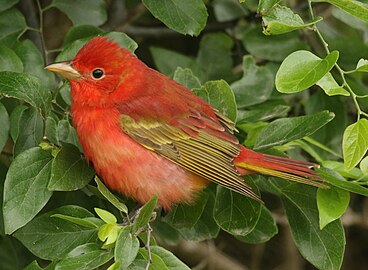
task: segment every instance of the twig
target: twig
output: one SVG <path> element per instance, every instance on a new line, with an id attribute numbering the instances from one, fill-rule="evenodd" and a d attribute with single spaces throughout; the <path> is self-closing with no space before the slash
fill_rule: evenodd
<path id="1" fill-rule="evenodd" d="M 152 256 L 150 248 L 150 240 L 152 229 L 149 223 L 147 225 L 147 239 L 145 247 L 147 249 L 148 257 L 147 261 L 146 270 L 149 270 L 150 265 L 152 261 Z"/>

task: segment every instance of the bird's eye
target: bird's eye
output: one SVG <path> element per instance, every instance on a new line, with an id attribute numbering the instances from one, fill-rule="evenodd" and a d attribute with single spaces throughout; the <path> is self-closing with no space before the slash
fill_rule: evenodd
<path id="1" fill-rule="evenodd" d="M 104 71 L 102 69 L 98 68 L 94 70 L 93 69 L 92 75 L 94 79 L 99 79 L 103 77 L 104 75 Z"/>

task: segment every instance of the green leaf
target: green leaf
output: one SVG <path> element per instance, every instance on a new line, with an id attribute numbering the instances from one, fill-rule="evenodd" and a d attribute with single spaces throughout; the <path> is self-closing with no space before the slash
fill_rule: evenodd
<path id="1" fill-rule="evenodd" d="M 28 265 L 24 268 L 22 269 L 25 270 L 40 270 L 44 269 L 39 266 L 37 261 L 36 260 L 34 261 Z"/>
<path id="2" fill-rule="evenodd" d="M 112 250 L 107 251 L 100 249 L 96 243 L 86 243 L 75 248 L 66 255 L 67 256 L 55 265 L 55 270 L 67 270 L 71 269 L 86 270 L 94 269 L 105 264 L 113 258 L 113 254 Z"/>
<path id="3" fill-rule="evenodd" d="M 270 120 L 274 118 L 286 117 L 288 112 L 290 111 L 290 106 L 272 102 L 273 101 L 269 101 L 262 104 L 260 104 L 254 107 L 255 108 L 250 107 L 249 110 L 238 110 L 237 119 L 237 125 L 241 125 L 242 123 L 246 123 L 251 122 L 253 123 L 261 121 L 266 121 Z"/>
<path id="4" fill-rule="evenodd" d="M 345 131 L 343 137 L 343 142 L 342 146 L 343 150 L 344 162 L 345 169 L 348 170 L 356 166 L 360 161 L 363 157 L 367 151 L 368 147 L 368 120 L 364 118 L 348 126 Z"/>
<path id="5" fill-rule="evenodd" d="M 327 72 L 316 84 L 321 87 L 328 96 L 341 95 L 346 96 L 350 96 L 350 93 L 342 87 L 337 84 L 337 83 L 330 72 Z"/>
<path id="6" fill-rule="evenodd" d="M 10 46 L 11 46 L 16 42 L 17 38 L 18 35 L 27 27 L 25 19 L 22 13 L 16 8 L 12 8 L 10 9 L 4 10 L 4 11 L 0 13 L 0 42 L 5 45 Z"/>
<path id="7" fill-rule="evenodd" d="M 142 248 L 140 248 L 136 258 L 133 262 L 128 268 L 130 270 L 139 270 L 146 269 L 147 264 L 148 260 L 148 253 L 146 249 Z M 170 270 L 165 264 L 165 262 L 158 255 L 151 252 L 151 260 L 149 269 L 152 270 Z"/>
<path id="8" fill-rule="evenodd" d="M 127 269 L 128 266 L 133 262 L 136 257 L 138 253 L 139 247 L 139 241 L 137 237 L 130 232 L 131 228 L 129 227 L 123 227 L 120 231 L 117 239 L 116 242 L 114 254 L 115 261 L 120 261 L 121 265 L 119 269 Z"/>
<path id="9" fill-rule="evenodd" d="M 237 113 L 237 108 L 234 95 L 229 85 L 223 80 L 219 80 L 217 81 L 210 81 L 204 84 L 201 88 L 197 88 L 193 89 L 193 92 L 204 100 L 211 104 L 213 107 L 217 109 L 235 123 L 236 119 Z"/>
<path id="10" fill-rule="evenodd" d="M 0 101 L 0 128 L 1 126 L 0 133 L 0 154 L 8 139 L 10 127 L 10 121 L 8 113 L 6 109 L 2 103 Z"/>
<path id="11" fill-rule="evenodd" d="M 368 60 L 364 59 L 360 59 L 358 63 L 357 62 L 356 71 L 368 72 Z"/>
<path id="12" fill-rule="evenodd" d="M 96 175 L 95 180 L 96 184 L 97 182 L 97 187 L 101 194 L 113 205 L 120 211 L 121 211 L 126 214 L 128 214 L 128 209 L 126 205 L 122 202 L 112 193 L 109 190 L 100 180 Z"/>
<path id="13" fill-rule="evenodd" d="M 52 143 L 57 145 L 58 144 L 57 135 L 57 125 L 56 120 L 52 117 L 48 116 L 46 119 L 45 124 L 45 135 L 46 139 Z"/>
<path id="14" fill-rule="evenodd" d="M 304 116 L 285 118 L 278 119 L 272 122 L 264 128 L 259 136 L 256 141 L 254 149 L 262 149 L 271 147 L 277 145 L 281 145 L 287 142 L 302 138 L 308 136 L 312 134 L 317 130 L 329 122 L 334 118 L 334 114 L 327 111 L 323 111 L 318 113 L 310 115 Z"/>
<path id="15" fill-rule="evenodd" d="M 185 68 L 177 67 L 174 74 L 173 79 L 179 83 L 184 86 L 188 89 L 198 88 L 201 87 L 201 84 L 198 78 L 195 76 L 190 68 Z"/>
<path id="16" fill-rule="evenodd" d="M 315 198 L 316 196 L 316 188 L 289 182 L 286 184 L 273 179 L 270 183 L 282 193 L 282 200 L 290 226 L 293 237 L 296 244 L 303 257 L 319 269 L 340 269 L 344 255 L 345 241 L 344 229 L 339 220 L 332 222 L 322 230 L 319 229 L 319 219 L 317 205 Z"/>
<path id="17" fill-rule="evenodd" d="M 364 175 L 368 175 L 368 157 L 366 157 L 362 159 L 360 164 L 360 168 L 362 172 Z"/>
<path id="18" fill-rule="evenodd" d="M 312 53 L 308 51 L 301 50 L 293 53 L 286 57 L 282 63 L 276 75 L 275 82 L 277 90 L 282 93 L 294 93 L 299 92 L 308 88 L 318 82 L 326 73 L 330 71 L 335 64 L 339 56 L 338 51 L 333 51 L 323 59 L 321 59 Z"/>
<path id="19" fill-rule="evenodd" d="M 54 87 L 55 83 L 55 78 L 53 73 L 48 71 L 44 69 L 44 62 L 42 54 L 32 41 L 28 40 L 24 40 L 24 41 L 16 43 L 14 50 L 23 63 L 24 72 L 35 76 L 41 79 L 44 84 L 49 88 Z"/>
<path id="20" fill-rule="evenodd" d="M 71 60 L 84 45 L 94 37 L 90 36 L 85 38 L 79 39 L 73 42 L 69 45 L 57 56 L 55 60 L 58 61 L 67 61 Z M 100 34 L 100 36 L 105 36 L 109 39 L 113 40 L 119 44 L 122 47 L 127 49 L 133 53 L 138 46 L 137 43 L 124 33 L 118 32 L 106 32 L 108 33 Z"/>
<path id="21" fill-rule="evenodd" d="M 155 221 L 150 224 L 152 229 L 153 230 L 155 239 L 158 239 L 160 243 L 164 243 L 170 245 L 177 245 L 179 242 L 181 238 L 180 237 L 179 231 L 175 229 L 171 226 L 165 222 L 161 221 L 161 219 L 156 219 Z"/>
<path id="22" fill-rule="evenodd" d="M 110 223 L 106 223 L 101 226 L 98 231 L 98 238 L 103 242 L 105 242 L 102 248 L 111 248 L 116 241 L 120 230 L 121 230 L 121 227 L 115 223 L 114 224 Z"/>
<path id="23" fill-rule="evenodd" d="M 215 197 L 211 192 L 206 204 L 201 216 L 197 221 L 192 228 L 179 228 L 180 233 L 185 239 L 193 241 L 202 241 L 216 238 L 218 234 L 220 229 L 213 217 L 213 213 L 215 201 Z"/>
<path id="24" fill-rule="evenodd" d="M 6 71 L 2 71 L 4 72 L 0 72 L 0 95 L 3 95 L 7 97 L 12 97 L 24 101 L 28 103 L 34 107 L 41 110 L 42 113 L 45 117 L 50 112 L 51 108 L 51 93 L 46 89 L 42 83 L 39 78 L 33 76 L 28 74 Z"/>
<path id="25" fill-rule="evenodd" d="M 258 10 L 257 10 L 259 14 L 263 15 L 268 13 L 271 9 L 272 8 L 279 2 L 281 1 L 279 0 L 260 0 L 258 6 Z"/>
<path id="26" fill-rule="evenodd" d="M 243 17 L 250 14 L 249 13 L 249 12 L 245 5 L 240 4 L 239 1 L 229 0 L 213 0 L 212 4 L 217 21 L 222 22 L 231 21 L 235 19 Z"/>
<path id="27" fill-rule="evenodd" d="M 244 46 L 247 50 L 253 57 L 258 58 L 274 61 L 280 62 L 284 60 L 288 55 L 295 51 L 300 50 L 308 50 L 308 45 L 301 40 L 297 32 L 293 32 L 282 35 L 266 35 L 262 34 L 261 29 L 257 27 L 250 27 L 244 33 L 242 37 L 242 42 Z"/>
<path id="28" fill-rule="evenodd" d="M 105 224 L 102 220 L 99 219 L 94 217 L 78 218 L 76 217 L 59 214 L 55 214 L 50 217 L 53 217 L 60 218 L 74 223 L 85 227 L 92 228 L 98 228 Z"/>
<path id="29" fill-rule="evenodd" d="M 237 239 L 243 242 L 248 243 L 254 244 L 263 243 L 269 241 L 272 237 L 278 233 L 278 229 L 275 221 L 272 216 L 271 212 L 263 205 L 262 205 L 260 218 L 259 219 L 256 225 L 252 231 L 248 234 L 244 236 L 236 236 L 236 240 Z"/>
<path id="30" fill-rule="evenodd" d="M 55 214 L 61 214 L 80 218 L 93 217 L 93 214 L 85 209 L 78 206 L 64 206 L 35 218 L 24 227 L 17 231 L 14 235 L 17 239 L 35 255 L 46 260 L 55 260 L 62 259 L 71 251 L 78 246 L 84 244 L 91 242 L 92 243 L 97 240 L 97 229 L 93 228 L 89 228 L 58 218 L 51 218 Z M 57 243 L 57 245 L 53 245 L 53 248 L 50 248 L 50 243 Z"/>
<path id="31" fill-rule="evenodd" d="M 82 152 L 82 148 L 79 142 L 77 134 L 75 128 L 70 124 L 68 120 L 63 120 L 59 121 L 57 126 L 56 133 L 59 145 L 61 142 L 71 144 L 75 146 Z"/>
<path id="32" fill-rule="evenodd" d="M 240 236 L 246 235 L 252 231 L 255 227 L 259 219 L 261 212 L 261 204 L 254 200 L 238 193 L 229 190 L 218 185 L 217 190 L 215 204 L 213 214 L 214 219 L 221 229 L 233 235 Z M 255 186 L 252 185 L 253 191 L 258 192 Z M 247 179 L 252 179 L 253 176 L 248 176 Z"/>
<path id="33" fill-rule="evenodd" d="M 4 198 L 3 209 L 5 232 L 9 235 L 26 224 L 41 210 L 51 197 L 52 193 L 46 188 L 50 177 L 51 169 L 51 156 L 49 152 L 44 151 L 39 148 L 31 148 L 16 157 L 9 168 L 5 181 L 4 188 Z"/>
<path id="34" fill-rule="evenodd" d="M 150 50 L 155 64 L 158 70 L 162 73 L 172 78 L 177 67 L 187 68 L 191 68 L 194 72 L 196 74 L 195 70 L 199 68 L 194 68 L 196 64 L 195 60 L 192 58 L 174 51 L 162 48 L 155 47 L 151 47 Z M 170 61 L 167 60 L 170 59 Z"/>
<path id="35" fill-rule="evenodd" d="M 87 24 L 85 25 L 76 25 L 70 28 L 66 35 L 64 39 L 63 47 L 69 45 L 75 41 L 79 39 L 87 38 L 90 37 L 98 35 L 103 33 L 103 31 L 99 28 L 92 25 Z"/>
<path id="36" fill-rule="evenodd" d="M 138 210 L 139 211 L 134 220 L 132 231 L 135 233 L 142 228 L 146 227 L 152 216 L 152 214 L 156 206 L 158 198 L 157 195 L 154 195 L 147 203 Z"/>
<path id="37" fill-rule="evenodd" d="M 155 17 L 161 21 L 167 26 L 175 31 L 183 34 L 187 34 L 193 36 L 198 36 L 205 26 L 207 21 L 208 14 L 207 13 L 206 7 L 202 0 L 189 0 L 185 1 L 175 0 L 163 0 L 159 1 L 153 0 L 143 0 L 144 4 L 147 8 Z"/>
<path id="38" fill-rule="evenodd" d="M 55 7 L 65 13 L 74 24 L 86 24 L 98 26 L 103 24 L 107 20 L 107 16 L 105 2 L 102 0 L 88 1 L 90 0 L 80 0 L 76 1 L 72 0 L 53 0 L 49 7 Z"/>
<path id="39" fill-rule="evenodd" d="M 267 100 L 270 96 L 274 87 L 274 75 L 270 69 L 266 66 L 259 67 L 255 64 L 255 60 L 252 56 L 248 55 L 243 57 L 243 77 L 239 80 L 231 84 L 231 88 L 233 89 L 236 101 L 239 108 L 242 108 L 261 103 Z"/>
<path id="40" fill-rule="evenodd" d="M 345 171 L 343 162 L 339 162 L 330 160 L 323 160 L 321 163 L 322 166 L 336 172 L 342 176 L 346 178 L 362 179 L 364 176 L 362 172 L 362 171 L 355 167 L 350 170 L 346 170 Z"/>
<path id="41" fill-rule="evenodd" d="M 117 220 L 115 216 L 111 213 L 103 209 L 98 208 L 94 208 L 94 209 L 97 214 L 105 223 L 110 224 L 116 224 Z"/>
<path id="42" fill-rule="evenodd" d="M 300 16 L 294 13 L 290 8 L 276 4 L 271 11 L 266 14 L 262 15 L 263 23 L 264 28 L 263 33 L 267 35 L 277 35 L 282 34 L 307 27 L 313 25 L 322 20 L 322 18 L 320 17 L 315 18 L 312 22 L 304 23 Z"/>
<path id="43" fill-rule="evenodd" d="M 0 46 L 0 71 L 6 71 L 23 72 L 23 66 L 22 62 L 15 52 L 11 49 L 5 46 L 1 45 Z"/>
<path id="44" fill-rule="evenodd" d="M 1 12 L 8 9 L 13 6 L 19 2 L 19 0 L 2 0 L 2 2 L 0 8 L 0 12 Z"/>
<path id="45" fill-rule="evenodd" d="M 333 187 L 328 188 L 330 189 L 318 189 L 317 194 L 317 203 L 319 214 L 319 224 L 321 230 L 328 224 L 341 217 L 344 213 L 348 206 L 350 198 L 350 193 L 346 191 L 339 188 Z M 330 206 L 333 205 L 333 207 Z"/>
<path id="46" fill-rule="evenodd" d="M 234 44 L 233 39 L 224 33 L 213 33 L 204 35 L 200 42 L 200 46 L 196 60 L 201 72 L 197 75 L 195 69 L 193 69 L 194 73 L 199 77 L 202 82 L 205 82 L 211 80 L 216 80 L 223 79 L 227 81 L 233 80 L 232 68 L 233 66 L 232 52 L 232 48 Z"/>
<path id="47" fill-rule="evenodd" d="M 330 170 L 326 168 L 316 168 L 315 170 L 319 172 L 319 176 L 324 179 L 328 181 L 328 183 L 332 184 L 332 185 L 347 191 L 362 195 L 368 197 L 368 188 L 362 186 L 358 183 L 356 182 L 348 181 L 344 178 L 338 173 L 332 170 Z"/>
<path id="48" fill-rule="evenodd" d="M 51 178 L 48 187 L 49 190 L 58 191 L 70 191 L 80 189 L 87 185 L 93 177 L 95 173 L 93 169 L 89 167 L 85 159 L 79 151 L 79 150 L 76 146 L 69 144 L 63 144 L 61 149 L 56 156 L 52 163 Z"/>
<path id="49" fill-rule="evenodd" d="M 364 21 L 368 22 L 368 5 L 359 1 L 351 0 L 313 0 L 313 2 L 326 2 L 336 6 L 337 7 Z"/>
<path id="50" fill-rule="evenodd" d="M 202 192 L 196 199 L 194 204 L 190 205 L 186 204 L 178 204 L 173 207 L 170 211 L 162 220 L 167 223 L 173 227 L 177 229 L 183 229 L 187 228 L 188 229 L 192 228 L 199 219 L 203 212 L 208 199 L 208 193 Z"/>
<path id="51" fill-rule="evenodd" d="M 187 266 L 174 255 L 174 254 L 167 250 L 161 247 L 157 246 L 152 246 L 151 248 L 151 252 L 154 254 L 159 256 L 165 264 L 169 270 L 187 270 L 191 269 Z"/>

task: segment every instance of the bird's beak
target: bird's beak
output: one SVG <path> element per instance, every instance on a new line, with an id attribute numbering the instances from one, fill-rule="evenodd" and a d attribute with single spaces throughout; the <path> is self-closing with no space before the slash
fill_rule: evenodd
<path id="1" fill-rule="evenodd" d="M 71 62 L 69 61 L 65 62 L 62 62 L 51 64 L 44 68 L 66 78 L 70 80 L 79 80 L 77 79 L 81 78 L 81 74 L 71 66 Z"/>

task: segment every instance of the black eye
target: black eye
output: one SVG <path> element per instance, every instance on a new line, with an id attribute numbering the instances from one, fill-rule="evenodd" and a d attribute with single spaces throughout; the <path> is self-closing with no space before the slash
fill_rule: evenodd
<path id="1" fill-rule="evenodd" d="M 102 69 L 96 68 L 98 69 L 93 70 L 92 74 L 93 78 L 98 79 L 99 79 L 104 75 L 104 71 Z"/>

